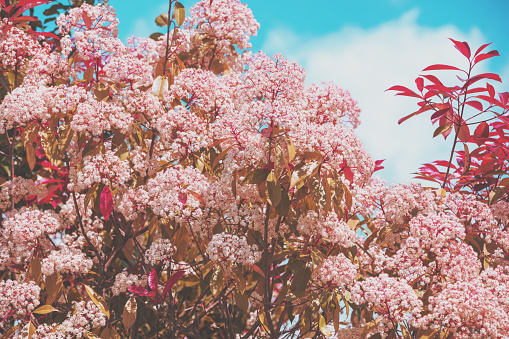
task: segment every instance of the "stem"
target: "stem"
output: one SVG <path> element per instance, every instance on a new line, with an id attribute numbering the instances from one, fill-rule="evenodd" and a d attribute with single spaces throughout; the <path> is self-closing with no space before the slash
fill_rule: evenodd
<path id="1" fill-rule="evenodd" d="M 463 101 L 461 105 L 461 111 L 458 123 L 458 127 L 456 131 L 454 140 L 449 159 L 445 177 L 443 182 L 442 184 L 442 188 L 445 188 L 449 174 L 452 160 L 457 142 L 459 133 L 461 127 L 461 123 L 463 118 L 465 105 L 466 97 L 467 97 L 468 87 L 465 90 Z M 472 69 L 472 64 L 470 64 L 467 80 L 468 78 L 469 80 Z M 458 100 L 458 104 L 460 107 L 459 98 Z"/>
<path id="2" fill-rule="evenodd" d="M 269 234 L 268 230 L 269 226 L 270 209 L 271 207 L 268 201 L 266 207 L 266 213 L 264 225 L 263 252 L 263 259 L 264 265 L 263 269 L 265 276 L 264 297 L 263 299 L 264 311 L 271 336 L 271 338 L 276 338 L 276 334 L 271 318 L 269 310 L 272 294 L 270 280 L 270 273 L 269 275 L 270 268 L 269 257 L 268 240 Z M 272 144 L 272 130 L 269 135 L 268 166 L 270 171 L 271 150 Z M 273 123 L 271 122 L 270 128 L 272 129 Z"/>
<path id="3" fill-rule="evenodd" d="M 170 49 L 169 43 L 169 39 L 170 27 L 172 22 L 171 17 L 171 8 L 173 1 L 174 0 L 169 0 L 168 18 L 167 30 L 166 45 L 165 57 L 163 65 L 163 76 L 165 76 L 166 72 L 166 67 L 168 59 L 169 53 L 169 47 Z M 175 33 L 176 32 L 172 33 L 175 34 Z"/>
<path id="4" fill-rule="evenodd" d="M 93 244 L 92 243 L 89 238 L 85 231 L 81 216 L 77 202 L 76 196 L 74 191 L 73 189 L 72 193 L 74 204 L 76 211 L 77 216 L 79 225 L 82 233 L 88 245 L 92 249 L 94 253 L 97 257 L 99 262 L 99 266 L 104 268 L 103 265 L 103 260 L 100 254 Z"/>

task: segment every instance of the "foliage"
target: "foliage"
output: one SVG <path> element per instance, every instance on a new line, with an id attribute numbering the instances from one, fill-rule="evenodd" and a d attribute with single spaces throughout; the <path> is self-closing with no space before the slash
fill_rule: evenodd
<path id="1" fill-rule="evenodd" d="M 237 0 L 202 0 L 187 12 L 178 1 L 169 0 L 169 11 L 155 19 L 157 24 L 167 28 L 167 34 L 131 39 L 126 47 L 116 36 L 118 24 L 113 8 L 103 5 L 65 8 L 67 14 L 57 17 L 60 38 L 26 28 L 20 14 L 47 1 L 23 0 L 12 5 L 0 0 L 5 19 L 1 24 L 0 189 L 0 331 L 4 338 L 345 338 L 363 337 L 418 338 L 503 338 L 509 331 L 508 215 L 504 161 L 507 94 L 496 95 L 490 83 L 476 89 L 470 86 L 484 79 L 499 80 L 495 74 L 470 75 L 475 64 L 497 52 L 470 54 L 467 43 L 453 42 L 471 62 L 461 86 L 447 87 L 431 74 L 416 79 L 419 94 L 399 85 L 391 89 L 420 99 L 418 114 L 433 110 L 432 121 L 440 123 L 438 133 L 446 136 L 455 128 L 453 155 L 458 142 L 478 145 L 476 149 L 457 152 L 459 167 L 451 164 L 444 173 L 424 171 L 419 176 L 443 183 L 439 190 L 424 188 L 417 184 L 388 186 L 371 176 L 381 163 L 373 160 L 353 131 L 359 124 L 359 107 L 347 92 L 330 83 L 306 86 L 304 69 L 279 55 L 252 54 L 249 39 L 259 27 L 250 10 Z M 469 106 L 493 117 L 477 123 L 473 134 L 465 110 Z M 455 69 L 451 66 L 435 65 L 424 70 Z"/>

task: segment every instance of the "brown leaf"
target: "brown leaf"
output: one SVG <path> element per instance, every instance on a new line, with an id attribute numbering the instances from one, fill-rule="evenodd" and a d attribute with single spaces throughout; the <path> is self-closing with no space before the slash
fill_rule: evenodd
<path id="1" fill-rule="evenodd" d="M 50 313 L 55 311 L 59 311 L 57 309 L 50 305 L 44 305 L 40 307 L 33 311 L 33 313 L 40 314 L 45 314 Z"/>
<path id="2" fill-rule="evenodd" d="M 162 27 L 167 25 L 168 23 L 168 14 L 166 13 L 162 13 L 155 19 L 155 23 L 159 26 Z"/>
<path id="3" fill-rule="evenodd" d="M 54 303 L 53 302 L 59 298 L 61 294 L 63 289 L 63 285 L 61 276 L 56 272 L 49 276 L 46 276 L 45 283 L 45 287 L 48 295 L 46 300 L 46 304 L 50 305 Z"/>
<path id="4" fill-rule="evenodd" d="M 131 297 L 127 302 L 125 305 L 123 312 L 122 320 L 126 331 L 130 328 L 131 328 L 135 321 L 136 321 L 137 311 L 137 304 L 136 299 L 135 297 Z"/>
<path id="5" fill-rule="evenodd" d="M 176 23 L 176 24 L 179 28 L 182 24 L 185 18 L 185 9 L 183 5 L 179 2 L 177 1 L 174 6 L 174 12 Z"/>
<path id="6" fill-rule="evenodd" d="M 110 314 L 107 303 L 105 301 L 102 296 L 95 292 L 90 286 L 86 285 L 84 285 L 86 290 L 88 294 L 92 300 L 109 319 Z"/>

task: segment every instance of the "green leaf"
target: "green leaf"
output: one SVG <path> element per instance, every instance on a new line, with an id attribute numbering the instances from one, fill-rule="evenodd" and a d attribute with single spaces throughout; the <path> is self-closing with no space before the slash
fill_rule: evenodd
<path id="1" fill-rule="evenodd" d="M 123 324 L 126 331 L 130 328 L 131 328 L 134 323 L 136 319 L 137 313 L 137 304 L 136 299 L 135 297 L 131 297 L 127 302 L 125 305 L 123 312 L 122 319 Z"/>
<path id="2" fill-rule="evenodd" d="M 59 311 L 57 309 L 50 305 L 44 305 L 40 307 L 33 311 L 33 313 L 40 314 L 45 314 L 50 313 L 55 311 Z"/>
<path id="3" fill-rule="evenodd" d="M 326 336 L 331 336 L 332 334 L 330 330 L 328 329 L 327 324 L 324 317 L 320 314 L 319 317 L 319 327 L 322 334 Z"/>
<path id="4" fill-rule="evenodd" d="M 435 137 L 447 131 L 452 128 L 452 125 L 448 124 L 441 126 L 437 128 L 434 132 L 433 137 Z"/>
<path id="5" fill-rule="evenodd" d="M 278 146 L 275 149 L 274 173 L 277 182 L 278 181 L 282 174 L 285 166 L 285 160 L 282 149 Z"/>
<path id="6" fill-rule="evenodd" d="M 51 275 L 46 277 L 45 282 L 45 287 L 48 295 L 46 300 L 46 304 L 50 305 L 56 300 L 60 297 L 61 294 L 63 289 L 63 285 L 61 277 L 57 272 L 56 272 Z"/>
<path id="7" fill-rule="evenodd" d="M 166 13 L 161 13 L 155 20 L 156 25 L 162 27 L 167 25 L 168 23 L 168 14 Z"/>
<path id="8" fill-rule="evenodd" d="M 267 181 L 267 188 L 269 196 L 271 202 L 273 207 L 274 207 L 278 206 L 281 200 L 282 193 L 281 195 L 282 188 L 281 185 L 273 181 L 269 181 L 268 183 Z"/>
<path id="9" fill-rule="evenodd" d="M 493 205 L 495 203 L 500 199 L 507 193 L 509 189 L 509 185 L 507 186 L 497 187 L 492 191 L 490 192 L 488 202 L 489 205 Z"/>
<path id="10" fill-rule="evenodd" d="M 33 322 L 29 322 L 21 329 L 20 336 L 21 339 L 31 339 L 32 337 L 35 333 L 36 332 L 35 327 L 32 323 Z"/>
<path id="11" fill-rule="evenodd" d="M 157 32 L 152 34 L 148 37 L 156 41 L 157 41 L 160 39 L 158 38 L 164 35 L 164 34 Z"/>
<path id="12" fill-rule="evenodd" d="M 311 272 L 308 267 L 303 267 L 295 271 L 290 289 L 295 293 L 296 292 L 304 291 L 306 288 L 308 283 L 311 276 Z"/>
<path id="13" fill-rule="evenodd" d="M 248 313 L 249 307 L 248 295 L 244 294 L 237 290 L 235 290 L 235 300 L 236 304 L 243 312 Z"/>
<path id="14" fill-rule="evenodd" d="M 92 300 L 109 319 L 110 313 L 108 307 L 108 306 L 102 296 L 101 296 L 93 290 L 90 286 L 86 285 L 84 285 L 86 290 L 88 294 Z"/>
<path id="15" fill-rule="evenodd" d="M 176 248 L 175 257 L 174 259 L 178 262 L 184 259 L 187 253 L 189 246 L 190 241 L 189 236 L 188 230 L 185 226 L 181 225 L 179 229 L 175 232 L 174 236 L 171 242 Z"/>
<path id="16" fill-rule="evenodd" d="M 265 181 L 269 175 L 270 171 L 269 169 L 256 169 L 252 171 L 243 179 L 242 184 L 259 184 Z"/>
<path id="17" fill-rule="evenodd" d="M 291 179 L 290 188 L 294 187 L 295 186 L 304 180 L 313 175 L 317 171 L 319 166 L 317 162 L 313 162 L 309 163 L 302 163 L 296 166 L 296 167 L 292 174 Z"/>
<path id="18" fill-rule="evenodd" d="M 185 8 L 180 2 L 176 2 L 174 8 L 174 13 L 177 26 L 180 27 L 182 24 L 185 18 Z"/>
<path id="19" fill-rule="evenodd" d="M 29 279 L 33 281 L 38 285 L 39 285 L 42 279 L 41 266 L 40 258 L 37 254 L 35 257 L 33 257 L 30 263 L 27 274 L 27 279 Z"/>
<path id="20" fill-rule="evenodd" d="M 275 208 L 278 215 L 282 216 L 286 216 L 288 213 L 290 209 L 290 202 L 289 198 L 288 193 L 282 186 L 281 189 L 281 198 L 279 203 Z"/>

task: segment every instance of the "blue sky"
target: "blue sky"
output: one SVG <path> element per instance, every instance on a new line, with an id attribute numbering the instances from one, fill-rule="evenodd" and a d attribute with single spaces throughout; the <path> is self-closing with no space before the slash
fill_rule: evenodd
<path id="1" fill-rule="evenodd" d="M 509 0 L 429 0 L 425 1 L 405 0 L 366 0 L 362 1 L 330 0 L 305 1 L 301 0 L 245 0 L 261 25 L 258 35 L 252 39 L 254 51 L 262 50 L 270 55 L 281 52 L 286 58 L 296 61 L 305 67 L 308 82 L 332 81 L 342 88 L 349 90 L 362 109 L 361 119 L 362 123 L 357 132 L 375 159 L 386 159 L 384 164 L 386 168 L 378 173 L 389 182 L 409 182 L 421 163 L 448 158 L 450 141 L 432 137 L 433 129 L 428 116 L 420 116 L 409 120 L 402 125 L 397 124 L 398 119 L 416 110 L 416 101 L 409 98 L 396 97 L 384 90 L 396 84 L 412 86 L 413 81 L 423 68 L 434 63 L 449 63 L 460 67 L 465 65 L 465 61 L 453 47 L 448 38 L 469 42 L 473 49 L 487 42 L 493 42 L 492 47 L 500 52 L 501 56 L 485 62 L 478 72 L 498 72 L 506 83 L 496 86 L 497 91 L 509 91 L 509 40 L 507 36 L 509 29 Z M 110 4 L 116 9 L 120 21 L 119 32 L 120 38 L 125 41 L 131 35 L 146 36 L 161 29 L 153 23 L 156 16 L 166 11 L 168 1 L 146 0 L 140 8 L 138 0 L 109 0 Z M 195 1 L 183 0 L 183 4 L 188 9 Z M 455 80 L 450 73 L 445 79 Z"/>

